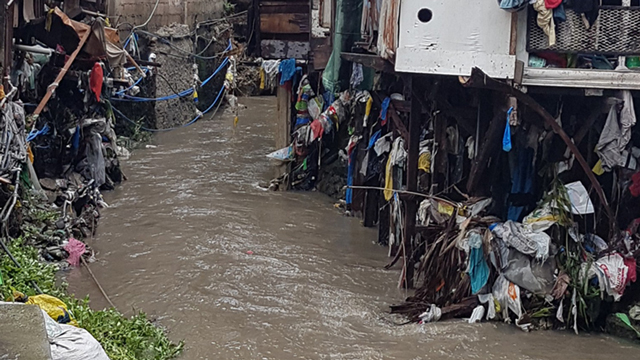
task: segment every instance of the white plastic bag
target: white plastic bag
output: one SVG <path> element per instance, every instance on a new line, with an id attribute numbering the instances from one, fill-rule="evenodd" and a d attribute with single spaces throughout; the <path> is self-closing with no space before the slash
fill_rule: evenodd
<path id="1" fill-rule="evenodd" d="M 420 315 L 421 321 L 423 323 L 437 322 L 441 317 L 441 309 L 435 305 L 431 304 L 429 309 Z"/>
<path id="2" fill-rule="evenodd" d="M 594 213 L 594 207 L 589 197 L 589 195 L 586 189 L 582 183 L 578 181 L 565 185 L 571 204 L 571 210 L 572 214 L 581 215 L 590 214 Z"/>
<path id="3" fill-rule="evenodd" d="M 293 147 L 289 146 L 275 151 L 266 156 L 270 159 L 281 161 L 286 161 L 290 159 L 291 157 L 292 152 L 292 148 Z"/>
<path id="4" fill-rule="evenodd" d="M 521 322 L 523 314 L 520 293 L 520 288 L 516 285 L 508 281 L 504 276 L 500 275 L 494 284 L 492 291 L 493 295 L 498 302 L 502 310 L 502 314 L 505 321 L 509 321 L 509 310 L 516 315 L 516 325 L 524 331 L 528 331 L 530 324 Z"/>
<path id="5" fill-rule="evenodd" d="M 471 324 L 476 323 L 481 321 L 483 316 L 484 316 L 485 310 L 485 309 L 482 305 L 478 305 L 473 311 L 471 316 L 469 320 L 467 321 Z"/>
<path id="6" fill-rule="evenodd" d="M 58 323 L 49 316 L 42 310 L 45 321 L 45 327 L 51 348 L 52 360 L 84 360 L 88 359 L 97 360 L 110 360 L 108 356 L 100 344 L 89 332 L 84 329 L 69 325 Z"/>
<path id="7" fill-rule="evenodd" d="M 619 301 L 623 294 L 626 286 L 628 275 L 628 267 L 625 265 L 624 260 L 621 255 L 615 253 L 603 257 L 597 260 L 596 264 L 603 272 L 607 280 L 605 285 L 608 294 L 613 296 L 615 301 Z"/>
<path id="8" fill-rule="evenodd" d="M 489 293 L 490 294 L 484 294 L 478 295 L 478 300 L 479 298 L 480 303 L 488 305 L 487 306 L 487 313 L 486 318 L 487 320 L 491 320 L 495 318 L 496 317 L 495 304 L 495 300 L 493 294 Z"/>

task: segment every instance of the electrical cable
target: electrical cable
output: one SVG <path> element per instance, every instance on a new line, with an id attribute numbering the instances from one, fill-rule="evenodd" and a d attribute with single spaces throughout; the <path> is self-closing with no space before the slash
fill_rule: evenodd
<path id="1" fill-rule="evenodd" d="M 223 86 L 218 93 L 218 94 L 210 106 L 202 112 L 198 113 L 195 118 L 187 123 L 180 126 L 171 128 L 163 129 L 154 129 L 141 126 L 134 121 L 130 119 L 115 107 L 111 107 L 114 112 L 125 120 L 137 126 L 142 130 L 150 132 L 166 132 L 175 130 L 187 127 L 193 124 L 204 115 L 210 111 L 217 103 L 217 107 L 212 116 L 213 117 L 217 112 L 222 102 L 221 98 L 226 91 L 226 88 Z"/>
<path id="2" fill-rule="evenodd" d="M 218 54 L 211 56 L 203 56 L 181 49 L 173 44 L 172 44 L 170 40 L 156 34 L 143 30 L 135 30 L 138 32 L 151 36 L 158 38 L 161 42 L 178 51 L 188 56 L 203 60 L 210 60 L 218 58 L 222 54 Z M 224 53 L 230 50 L 230 46 L 223 52 Z M 232 43 L 229 41 L 230 44 Z"/>
<path id="3" fill-rule="evenodd" d="M 147 26 L 148 24 L 151 20 L 154 15 L 160 1 L 161 0 L 156 0 L 155 6 L 154 7 L 148 18 L 143 24 L 139 25 L 133 27 L 131 31 L 132 33 L 135 32 L 136 29 Z"/>
<path id="4" fill-rule="evenodd" d="M 171 100 L 186 96 L 193 94 L 194 88 L 190 88 L 185 90 L 184 90 L 179 93 L 165 96 L 157 98 L 147 98 L 130 96 L 125 94 L 125 99 L 118 99 L 114 98 L 113 100 L 118 101 L 149 102 L 154 101 L 162 101 Z M 206 79 L 200 84 L 201 87 L 205 86 L 208 82 L 212 80 L 214 76 L 218 74 L 229 62 L 229 58 L 225 58 L 215 71 Z"/>

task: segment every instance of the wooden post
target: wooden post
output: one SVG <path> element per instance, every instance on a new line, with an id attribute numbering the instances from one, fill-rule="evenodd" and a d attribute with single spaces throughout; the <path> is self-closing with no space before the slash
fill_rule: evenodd
<path id="1" fill-rule="evenodd" d="M 446 181 L 448 173 L 448 160 L 447 125 L 447 117 L 442 114 L 439 114 L 434 117 L 434 133 L 436 154 L 433 157 L 434 164 L 433 168 L 431 193 L 436 194 L 442 191 L 446 188 Z"/>
<path id="2" fill-rule="evenodd" d="M 421 120 L 422 116 L 421 112 L 422 108 L 420 102 L 412 96 L 408 135 L 407 180 L 407 191 L 417 192 L 418 165 L 419 147 L 420 138 Z M 405 199 L 405 232 L 404 247 L 406 270 L 406 276 L 404 284 L 405 288 L 414 288 L 414 278 L 415 260 L 413 254 L 413 246 L 415 234 L 417 206 L 417 199 L 410 197 Z M 413 93 L 417 93 L 415 81 L 411 81 L 412 85 Z"/>
<path id="3" fill-rule="evenodd" d="M 13 13 L 15 6 L 15 1 L 11 6 L 7 7 L 7 0 L 2 0 L 1 2 L 2 11 L 0 18 L 1 29 L 5 32 L 2 36 L 0 48 L 2 49 L 2 75 L 2 83 L 7 93 L 10 89 L 9 88 L 8 80 L 4 78 L 10 74 L 10 68 L 12 64 L 12 50 L 13 28 Z"/>
<path id="4" fill-rule="evenodd" d="M 277 150 L 288 146 L 291 142 L 291 92 L 285 87 L 277 85 L 276 87 L 277 101 L 276 133 L 275 144 Z M 279 177 L 287 172 L 287 165 L 281 165 L 276 168 L 275 178 Z M 278 74 L 277 82 L 279 85 L 280 77 Z"/>

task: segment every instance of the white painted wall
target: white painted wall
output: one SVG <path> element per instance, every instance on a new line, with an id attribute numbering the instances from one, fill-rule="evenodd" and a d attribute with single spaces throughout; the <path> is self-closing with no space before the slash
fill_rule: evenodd
<path id="1" fill-rule="evenodd" d="M 490 76 L 497 78 L 514 78 L 516 56 L 509 55 L 511 20 L 511 14 L 500 9 L 496 0 L 402 0 L 400 18 L 399 44 L 396 54 L 395 71 L 400 72 L 446 75 L 469 76 L 473 67 L 479 67 Z M 419 21 L 418 14 L 421 9 L 429 9 L 432 13 L 432 19 L 426 23 Z"/>

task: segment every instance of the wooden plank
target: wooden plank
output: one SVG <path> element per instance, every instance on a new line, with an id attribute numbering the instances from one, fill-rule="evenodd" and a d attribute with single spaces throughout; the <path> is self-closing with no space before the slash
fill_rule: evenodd
<path id="1" fill-rule="evenodd" d="M 407 167 L 407 191 L 417 192 L 418 163 L 420 134 L 422 114 L 422 105 L 416 100 L 412 98 L 410 109 Z M 418 206 L 416 198 L 412 198 L 405 200 L 405 228 L 404 249 L 406 269 L 404 287 L 407 288 L 414 288 L 414 283 L 415 259 L 413 255 L 414 249 L 413 245 L 416 232 L 416 215 Z M 416 89 L 414 83 L 419 79 L 411 78 L 412 90 Z"/>
<path id="2" fill-rule="evenodd" d="M 277 102 L 276 131 L 275 143 L 276 149 L 280 149 L 289 145 L 291 141 L 291 137 L 290 133 L 291 127 L 291 92 L 285 87 L 281 86 L 277 86 L 276 90 Z M 275 177 L 278 178 L 287 172 L 287 164 L 276 166 L 275 173 Z M 277 79 L 279 83 L 279 75 Z"/>
<path id="3" fill-rule="evenodd" d="M 3 30 L 4 34 L 0 35 L 0 39 L 3 43 L 2 52 L 2 60 L 3 70 L 2 79 L 2 83 L 6 92 L 10 90 L 8 77 L 6 78 L 10 73 L 10 68 L 12 64 L 12 56 L 13 54 L 11 45 L 13 38 L 13 19 L 16 6 L 15 2 L 9 7 L 5 7 L 6 1 L 1 1 L 0 6 L 2 6 L 3 18 L 2 16 L 4 26 Z"/>
<path id="4" fill-rule="evenodd" d="M 511 21 L 510 38 L 509 55 L 516 55 L 517 41 L 518 18 L 518 14 L 515 12 L 511 14 Z"/>
<path id="5" fill-rule="evenodd" d="M 392 64 L 388 61 L 376 55 L 341 52 L 341 56 L 343 60 L 359 63 L 366 67 L 372 68 L 376 70 L 390 73 L 394 73 L 394 69 Z"/>
<path id="6" fill-rule="evenodd" d="M 308 16 L 309 10 L 309 5 L 305 3 L 300 4 L 288 5 L 270 5 L 266 6 L 262 3 L 260 7 L 260 12 L 263 14 L 292 14 L 296 13 L 305 14 Z"/>
<path id="7" fill-rule="evenodd" d="M 292 6 L 303 5 L 307 6 L 309 5 L 309 1 L 302 0 L 280 0 L 278 1 L 259 1 L 260 6 L 288 6 L 288 5 Z"/>
<path id="8" fill-rule="evenodd" d="M 33 114 L 36 118 L 40 114 L 50 99 L 53 93 L 67 72 L 89 37 L 93 33 L 90 31 L 86 31 L 84 35 L 81 39 L 78 45 L 74 51 L 66 62 L 63 68 L 58 75 L 53 83 L 48 87 L 45 95 L 40 102 Z"/>
<path id="9" fill-rule="evenodd" d="M 290 34 L 309 33 L 309 14 L 267 14 L 261 13 L 260 18 L 260 29 L 262 33 L 283 34 Z"/>

